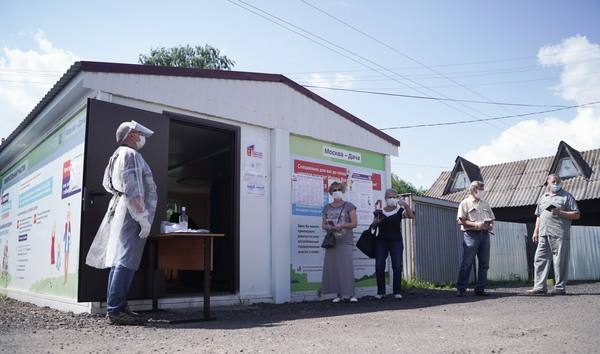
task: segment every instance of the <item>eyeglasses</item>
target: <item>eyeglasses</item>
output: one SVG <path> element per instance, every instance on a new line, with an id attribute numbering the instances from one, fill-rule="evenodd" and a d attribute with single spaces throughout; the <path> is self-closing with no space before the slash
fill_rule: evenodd
<path id="1" fill-rule="evenodd" d="M 330 192 L 334 193 L 332 192 L 343 191 L 341 189 L 335 189 Z"/>

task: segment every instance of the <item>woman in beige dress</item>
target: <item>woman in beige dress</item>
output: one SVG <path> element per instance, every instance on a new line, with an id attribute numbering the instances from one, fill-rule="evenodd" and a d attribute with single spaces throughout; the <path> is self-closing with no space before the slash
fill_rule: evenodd
<path id="1" fill-rule="evenodd" d="M 329 188 L 329 192 L 334 200 L 325 206 L 322 213 L 323 219 L 322 227 L 326 232 L 330 231 L 334 231 L 336 236 L 336 242 L 334 247 L 326 249 L 323 268 L 321 294 L 337 294 L 332 302 L 337 303 L 344 299 L 349 299 L 350 303 L 358 301 L 354 294 L 355 278 L 353 264 L 353 251 L 354 247 L 353 230 L 357 225 L 356 207 L 351 203 L 343 200 L 343 194 L 346 186 L 338 182 L 333 182 Z"/>

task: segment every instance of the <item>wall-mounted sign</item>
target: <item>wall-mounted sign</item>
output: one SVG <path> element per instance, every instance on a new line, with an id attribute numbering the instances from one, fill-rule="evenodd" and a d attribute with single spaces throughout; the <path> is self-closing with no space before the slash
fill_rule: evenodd
<path id="1" fill-rule="evenodd" d="M 291 136 L 290 141 L 292 172 L 291 261 L 291 286 L 292 294 L 315 294 L 320 289 L 324 251 L 320 246 L 325 233 L 322 229 L 322 211 L 325 205 L 331 201 L 328 191 L 329 185 L 335 181 L 345 183 L 347 187 L 345 200 L 352 202 L 357 208 L 358 227 L 354 231 L 355 242 L 362 232 L 372 221 L 372 213 L 377 202 L 383 200 L 382 179 L 385 169 L 385 160 L 384 155 L 345 146 L 334 146 L 333 144 L 303 137 Z M 355 248 L 353 258 L 356 287 L 375 287 L 374 262 Z"/>

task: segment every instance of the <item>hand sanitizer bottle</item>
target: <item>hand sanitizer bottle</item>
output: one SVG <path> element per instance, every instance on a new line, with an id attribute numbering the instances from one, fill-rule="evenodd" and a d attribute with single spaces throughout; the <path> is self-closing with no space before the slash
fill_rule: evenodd
<path id="1" fill-rule="evenodd" d="M 181 206 L 181 212 L 179 218 L 179 225 L 181 229 L 188 229 L 188 217 L 186 207 Z"/>

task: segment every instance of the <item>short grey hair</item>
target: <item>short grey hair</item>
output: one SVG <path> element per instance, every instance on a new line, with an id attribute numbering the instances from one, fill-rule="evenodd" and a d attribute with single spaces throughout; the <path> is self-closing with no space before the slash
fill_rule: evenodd
<path id="1" fill-rule="evenodd" d="M 398 194 L 398 193 L 395 189 L 391 188 L 390 188 L 386 189 L 386 190 L 384 194 L 384 196 L 388 195 L 389 193 L 393 193 Z"/>
<path id="2" fill-rule="evenodd" d="M 471 181 L 469 188 L 469 192 L 472 192 L 478 189 L 483 188 L 484 188 L 484 183 L 481 181 L 473 181 L 472 183 Z"/>
<path id="3" fill-rule="evenodd" d="M 115 133 L 116 141 L 119 144 L 123 142 L 131 131 L 130 123 L 128 122 L 124 122 L 120 124 Z"/>
<path id="4" fill-rule="evenodd" d="M 561 182 L 561 178 L 558 174 L 554 173 L 550 174 L 549 174 L 546 180 L 548 182 L 551 178 L 555 178 L 559 181 L 557 182 Z"/>

